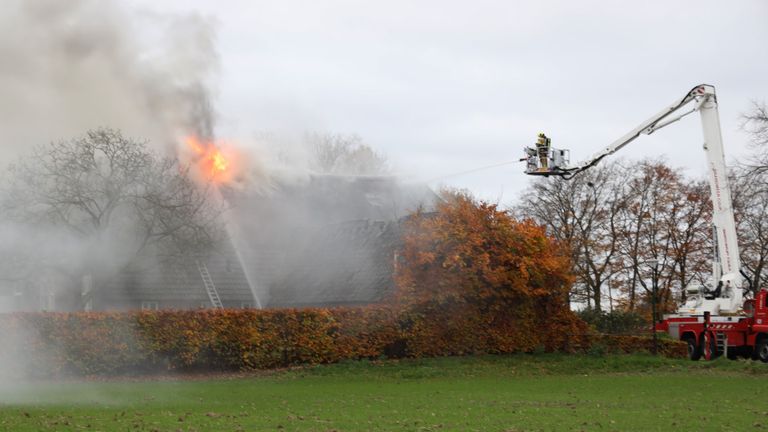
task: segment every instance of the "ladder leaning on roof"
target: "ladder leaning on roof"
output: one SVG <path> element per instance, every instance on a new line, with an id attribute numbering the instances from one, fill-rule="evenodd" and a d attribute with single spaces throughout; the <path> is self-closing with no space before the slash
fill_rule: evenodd
<path id="1" fill-rule="evenodd" d="M 217 309 L 222 309 L 223 305 L 214 283 L 205 263 L 201 260 L 196 260 L 197 268 L 200 274 L 204 284 L 207 293 L 213 307 Z"/>

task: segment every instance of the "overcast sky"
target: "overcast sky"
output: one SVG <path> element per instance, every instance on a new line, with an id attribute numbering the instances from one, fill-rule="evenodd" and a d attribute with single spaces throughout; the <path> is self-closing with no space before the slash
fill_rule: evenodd
<path id="1" fill-rule="evenodd" d="M 747 154 L 746 137 L 739 129 L 739 114 L 748 110 L 752 100 L 768 100 L 768 0 L 741 0 L 639 1 L 635 2 L 554 0 L 530 2 L 500 1 L 251 1 L 129 0 L 133 7 L 147 11 L 196 12 L 214 19 L 221 67 L 217 80 L 218 135 L 238 138 L 265 130 L 315 130 L 358 134 L 389 158 L 398 172 L 425 180 L 521 157 L 522 147 L 531 144 L 540 130 L 553 137 L 553 146 L 570 148 L 574 161 L 589 156 L 700 83 L 712 83 L 718 90 L 727 158 Z M 699 120 L 692 117 L 653 136 L 637 141 L 619 154 L 629 158 L 666 155 L 671 164 L 686 167 L 692 175 L 703 173 L 704 158 Z M 484 198 L 510 203 L 529 180 L 522 173 L 522 163 L 444 179 L 444 184 L 468 189 Z"/>

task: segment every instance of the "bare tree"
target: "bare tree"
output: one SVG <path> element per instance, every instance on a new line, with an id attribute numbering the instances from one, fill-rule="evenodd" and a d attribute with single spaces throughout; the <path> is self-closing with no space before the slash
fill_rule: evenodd
<path id="1" fill-rule="evenodd" d="M 311 133 L 306 136 L 306 140 L 313 152 L 315 168 L 321 173 L 330 174 L 357 175 L 379 175 L 386 174 L 389 170 L 386 158 L 366 144 L 358 135 L 351 135 L 320 133 Z"/>
<path id="2" fill-rule="evenodd" d="M 768 286 L 768 171 L 755 171 L 750 168 L 736 170 L 733 185 L 733 197 L 739 240 L 742 266 L 748 273 L 752 283 L 752 289 L 755 293 L 761 287 Z"/>
<path id="3" fill-rule="evenodd" d="M 624 279 L 625 305 L 628 310 L 633 310 L 641 304 L 646 305 L 653 291 L 653 283 L 658 289 L 658 302 L 663 307 L 671 308 L 686 285 L 695 280 L 703 281 L 711 263 L 711 249 L 710 208 L 707 185 L 700 181 L 691 181 L 661 160 L 646 160 L 634 165 L 637 169 L 632 179 L 628 182 L 627 203 L 621 218 L 623 225 L 621 230 L 620 253 L 625 269 L 619 278 Z"/>
<path id="4" fill-rule="evenodd" d="M 647 161 L 641 164 L 641 174 L 637 180 L 644 193 L 638 195 L 641 201 L 637 207 L 642 210 L 642 214 L 633 214 L 633 218 L 639 223 L 636 239 L 627 239 L 638 246 L 629 257 L 633 275 L 644 290 L 647 297 L 653 294 L 653 284 L 657 284 L 659 299 L 669 298 L 674 279 L 675 266 L 677 259 L 673 245 L 673 233 L 679 229 L 675 220 L 668 218 L 675 205 L 675 195 L 680 193 L 680 179 L 677 173 L 662 162 Z"/>
<path id="5" fill-rule="evenodd" d="M 645 220 L 649 214 L 649 203 L 652 183 L 647 175 L 639 177 L 633 172 L 629 179 L 626 192 L 628 196 L 625 206 L 622 210 L 621 225 L 619 232 L 619 248 L 624 276 L 623 290 L 627 296 L 626 301 L 627 309 L 633 312 L 638 301 L 637 290 L 639 275 L 641 244 L 641 234 Z"/>
<path id="6" fill-rule="evenodd" d="M 620 164 L 614 162 L 597 167 L 582 174 L 569 181 L 556 178 L 534 181 L 529 191 L 524 194 L 520 204 L 515 211 L 519 217 L 531 218 L 544 225 L 550 234 L 569 248 L 574 272 L 577 277 L 576 289 L 572 294 L 572 300 L 583 302 L 599 311 L 605 296 L 604 288 L 610 279 L 621 268 L 614 264 L 617 252 L 618 218 L 620 211 L 624 206 L 623 183 L 625 177 L 620 174 L 621 169 Z"/>
<path id="7" fill-rule="evenodd" d="M 733 189 L 734 208 L 739 236 L 742 266 L 751 274 L 752 289 L 756 292 L 759 288 L 768 284 L 768 107 L 763 103 L 754 102 L 752 110 L 742 116 L 742 127 L 750 136 L 752 145 L 755 151 L 754 155 L 741 165 L 738 169 L 734 170 Z"/>
<path id="8" fill-rule="evenodd" d="M 194 183 L 187 168 L 180 165 L 178 159 L 158 156 L 149 151 L 144 142 L 124 137 L 118 130 L 98 129 L 87 132 L 83 137 L 36 148 L 29 157 L 10 167 L 1 197 L 3 220 L 32 231 L 44 231 L 51 234 L 36 239 L 40 247 L 56 250 L 57 254 L 37 254 L 30 268 L 49 267 L 76 280 L 85 276 L 96 278 L 107 276 L 140 257 L 150 253 L 160 256 L 179 256 L 198 253 L 209 249 L 216 241 L 221 231 L 218 218 L 221 208 L 212 202 L 206 188 Z"/>
<path id="9" fill-rule="evenodd" d="M 747 113 L 742 115 L 742 129 L 746 131 L 751 137 L 751 143 L 757 152 L 752 159 L 748 162 L 745 165 L 753 171 L 763 172 L 768 171 L 768 108 L 765 103 L 760 103 L 754 102 L 752 110 Z"/>
<path id="10" fill-rule="evenodd" d="M 709 185 L 703 180 L 690 180 L 680 177 L 680 182 L 673 192 L 674 194 L 669 211 L 664 213 L 665 224 L 669 231 L 670 245 L 672 249 L 674 272 L 677 278 L 677 286 L 681 292 L 681 300 L 685 301 L 685 292 L 684 287 L 694 282 L 704 283 L 711 272 L 713 253 L 712 207 L 711 203 Z"/>
<path id="11" fill-rule="evenodd" d="M 648 299 L 652 290 L 652 281 L 658 284 L 660 304 L 667 305 L 674 302 L 676 293 L 693 280 L 703 278 L 711 256 L 709 221 L 710 209 L 706 184 L 690 181 L 660 160 L 646 160 L 638 163 L 615 162 L 598 166 L 568 181 L 557 179 L 537 179 L 523 197 L 516 209 L 517 216 L 533 218 L 547 227 L 549 233 L 569 248 L 574 272 L 577 278 L 571 298 L 599 311 L 607 298 L 612 306 L 614 300 L 630 311 Z M 623 298 L 615 299 L 610 290 L 618 286 Z M 653 269 L 648 264 L 657 261 Z"/>

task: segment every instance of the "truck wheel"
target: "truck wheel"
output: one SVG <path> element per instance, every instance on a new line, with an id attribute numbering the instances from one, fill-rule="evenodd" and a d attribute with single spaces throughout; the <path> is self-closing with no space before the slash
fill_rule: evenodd
<path id="1" fill-rule="evenodd" d="M 768 338 L 763 337 L 757 344 L 755 350 L 756 357 L 763 362 L 768 363 Z"/>
<path id="2" fill-rule="evenodd" d="M 683 339 L 687 344 L 688 354 L 688 358 L 691 360 L 696 361 L 700 359 L 702 354 L 701 351 L 700 346 L 696 344 L 696 339 L 692 336 L 688 336 Z"/>

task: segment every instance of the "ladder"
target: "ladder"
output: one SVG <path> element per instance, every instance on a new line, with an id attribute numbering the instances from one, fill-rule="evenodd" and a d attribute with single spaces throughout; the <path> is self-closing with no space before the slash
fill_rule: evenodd
<path id="1" fill-rule="evenodd" d="M 715 332 L 717 355 L 727 354 L 727 336 L 722 332 Z"/>
<path id="2" fill-rule="evenodd" d="M 205 263 L 201 260 L 196 260 L 197 268 L 200 274 L 204 284 L 207 293 L 212 305 L 216 309 L 222 309 L 223 305 L 214 283 L 209 272 Z"/>

